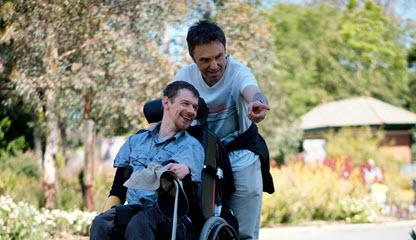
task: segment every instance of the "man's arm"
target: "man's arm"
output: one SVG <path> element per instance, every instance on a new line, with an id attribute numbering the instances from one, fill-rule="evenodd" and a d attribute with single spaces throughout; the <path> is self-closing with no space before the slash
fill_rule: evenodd
<path id="1" fill-rule="evenodd" d="M 106 211 L 112 207 L 112 206 L 116 206 L 121 204 L 125 202 L 126 198 L 127 189 L 123 184 L 130 176 L 133 170 L 129 167 L 118 167 L 116 171 L 111 189 L 109 195 L 104 204 L 104 206 L 102 212 Z"/>
<path id="2" fill-rule="evenodd" d="M 114 160 L 114 167 L 116 168 L 116 172 L 114 177 L 112 186 L 109 195 L 104 204 L 102 211 L 106 211 L 112 207 L 121 204 L 125 202 L 126 196 L 127 188 L 122 185 L 130 176 L 132 172 L 132 168 L 129 165 L 130 141 L 130 136 L 124 144 L 123 144 Z"/>
<path id="3" fill-rule="evenodd" d="M 249 103 L 248 108 L 248 118 L 252 121 L 253 121 L 257 123 L 261 121 L 265 118 L 267 111 L 270 109 L 268 105 L 268 101 L 266 97 L 263 93 L 257 86 L 253 85 L 248 85 L 250 86 L 245 87 L 242 94 L 244 99 Z"/>

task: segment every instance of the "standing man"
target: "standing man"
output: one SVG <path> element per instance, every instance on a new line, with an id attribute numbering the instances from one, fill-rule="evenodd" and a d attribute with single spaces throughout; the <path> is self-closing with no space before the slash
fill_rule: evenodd
<path id="1" fill-rule="evenodd" d="M 225 144 L 228 151 L 234 178 L 236 190 L 229 199 L 229 205 L 238 219 L 240 226 L 240 239 L 258 239 L 260 223 L 262 199 L 262 190 L 273 194 L 274 188 L 271 176 L 269 172 L 269 159 L 267 147 L 263 139 L 258 133 L 256 124 L 264 119 L 269 108 L 267 99 L 258 86 L 257 82 L 250 69 L 227 55 L 226 50 L 226 39 L 223 30 L 214 23 L 209 21 L 199 21 L 190 27 L 187 36 L 187 41 L 189 53 L 194 63 L 184 67 L 175 75 L 175 81 L 187 81 L 197 88 L 201 96 L 207 104 L 209 109 L 208 120 L 208 126 Z"/>
<path id="2" fill-rule="evenodd" d="M 93 221 L 90 232 L 90 239 L 96 240 L 100 239 L 109 239 L 112 234 L 116 216 L 116 208 L 111 208 L 112 206 L 122 204 L 127 200 L 128 205 L 132 205 L 142 210 L 154 208 L 156 203 L 156 192 L 128 188 L 127 190 L 123 185 L 125 176 L 125 169 L 131 167 L 134 173 L 142 170 L 152 162 L 157 163 L 162 165 L 168 161 L 173 161 L 176 163 L 170 163 L 166 165 L 167 169 L 175 174 L 178 179 L 189 182 L 192 181 L 198 184 L 201 180 L 201 175 L 204 159 L 204 150 L 201 144 L 193 137 L 185 131 L 190 125 L 197 115 L 199 93 L 192 85 L 186 82 L 181 81 L 171 83 L 164 89 L 162 101 L 163 111 L 163 116 L 161 122 L 148 130 L 142 131 L 129 137 L 127 141 L 123 144 L 114 160 L 114 165 L 117 169 L 112 188 L 109 197 L 105 203 L 104 212 L 97 216 Z M 126 232 L 126 236 L 132 235 L 135 231 L 135 226 L 127 225 Z M 129 223 L 134 225 L 136 214 Z"/>

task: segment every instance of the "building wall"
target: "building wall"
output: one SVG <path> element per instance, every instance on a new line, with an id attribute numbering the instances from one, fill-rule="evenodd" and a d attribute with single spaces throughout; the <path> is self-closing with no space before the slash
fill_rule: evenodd
<path id="1" fill-rule="evenodd" d="M 383 140 L 381 141 L 379 149 L 381 153 L 390 155 L 399 160 L 409 163 L 412 161 L 411 151 L 410 147 L 411 141 L 411 137 L 408 131 L 387 131 L 385 136 Z"/>

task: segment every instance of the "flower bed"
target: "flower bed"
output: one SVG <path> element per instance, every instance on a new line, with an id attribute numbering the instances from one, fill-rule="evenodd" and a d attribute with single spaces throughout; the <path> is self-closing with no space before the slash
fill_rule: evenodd
<path id="1" fill-rule="evenodd" d="M 24 202 L 14 202 L 13 199 L 8 196 L 0 196 L 0 239 L 47 239 L 61 232 L 65 232 L 76 235 L 88 235 L 89 228 L 92 221 L 96 214 L 95 212 L 85 212 L 78 210 L 70 212 L 57 209 L 50 210 L 46 209 L 39 210 L 32 206 Z"/>

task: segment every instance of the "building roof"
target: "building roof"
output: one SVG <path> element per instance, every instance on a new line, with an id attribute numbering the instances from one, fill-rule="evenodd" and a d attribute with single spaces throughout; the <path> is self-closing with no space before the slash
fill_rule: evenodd
<path id="1" fill-rule="evenodd" d="M 377 125 L 403 125 L 416 124 L 416 114 L 376 99 L 371 97 L 356 97 L 332 102 L 319 105 L 301 117 L 301 128 L 304 130 L 309 130 L 332 127 L 356 126 Z"/>

